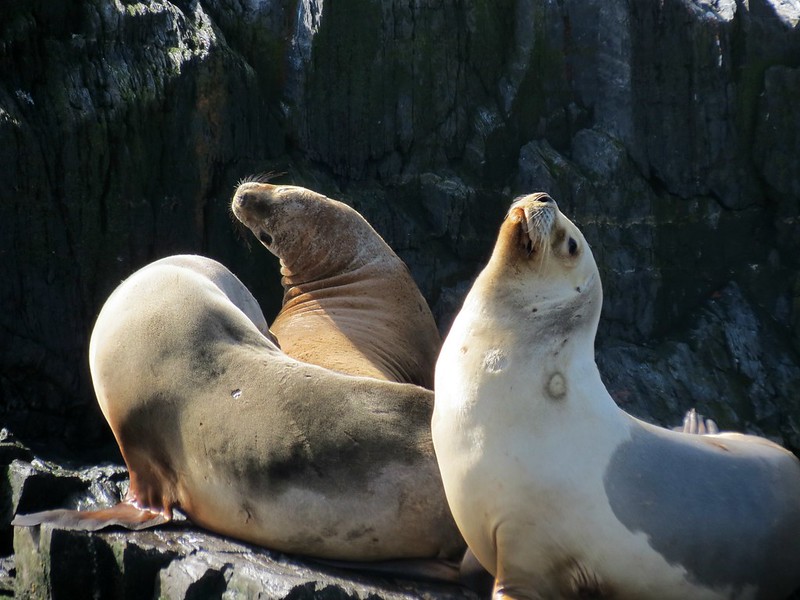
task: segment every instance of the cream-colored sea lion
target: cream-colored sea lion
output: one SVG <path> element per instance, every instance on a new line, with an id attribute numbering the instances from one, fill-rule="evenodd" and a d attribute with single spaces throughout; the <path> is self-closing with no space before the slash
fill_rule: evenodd
<path id="1" fill-rule="evenodd" d="M 369 561 L 403 558 L 454 557 L 465 548 L 446 504 L 430 436 L 433 393 L 421 387 L 341 374 L 287 357 L 263 332 L 266 323 L 256 302 L 241 282 L 219 263 L 196 255 L 162 259 L 136 272 L 118 287 L 100 311 L 90 342 L 90 366 L 97 397 L 130 472 L 130 490 L 124 502 L 107 510 L 82 512 L 62 510 L 16 517 L 15 526 L 51 521 L 63 526 L 93 530 L 113 523 L 135 528 L 168 521 L 177 506 L 195 523 L 216 532 L 278 550 L 331 559 Z"/>
<path id="2" fill-rule="evenodd" d="M 345 373 L 432 387 L 433 371 L 441 340 L 430 310 L 406 266 L 362 216 L 349 206 L 302 187 L 253 182 L 239 184 L 232 201 L 232 212 L 280 261 L 285 293 L 281 310 L 270 327 L 285 353 L 299 360 Z"/>
<path id="3" fill-rule="evenodd" d="M 601 281 L 592 253 L 582 234 L 544 193 L 519 198 L 510 208 L 487 266 L 478 277 L 445 340 L 436 368 L 433 437 L 449 503 L 464 537 L 482 564 L 496 576 L 494 598 L 613 598 L 617 599 L 784 598 L 800 584 L 800 465 L 795 456 L 764 438 L 736 434 L 699 435 L 668 430 L 635 419 L 617 407 L 605 388 L 595 364 L 593 346 L 602 304 Z"/>

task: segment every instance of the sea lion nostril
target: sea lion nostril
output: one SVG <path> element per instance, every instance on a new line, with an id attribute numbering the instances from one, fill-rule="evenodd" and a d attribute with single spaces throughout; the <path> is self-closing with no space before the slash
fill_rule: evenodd
<path id="1" fill-rule="evenodd" d="M 268 246 L 272 244 L 273 240 L 272 236 L 267 233 L 262 231 L 263 232 L 260 232 L 258 237 L 262 243 Z"/>

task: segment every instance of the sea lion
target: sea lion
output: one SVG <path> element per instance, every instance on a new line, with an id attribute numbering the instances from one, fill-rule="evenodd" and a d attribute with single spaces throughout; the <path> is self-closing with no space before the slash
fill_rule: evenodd
<path id="1" fill-rule="evenodd" d="M 465 549 L 445 500 L 429 433 L 434 394 L 421 387 L 341 374 L 289 358 L 262 332 L 265 323 L 257 304 L 240 280 L 217 262 L 198 256 L 177 256 L 156 261 L 133 274 L 112 293 L 99 314 L 90 342 L 90 367 L 99 404 L 115 436 L 130 474 L 130 492 L 122 504 L 100 511 L 51 511 L 15 518 L 14 525 L 32 525 L 46 520 L 72 528 L 96 529 L 112 523 L 137 528 L 168 521 L 177 507 L 195 523 L 215 532 L 278 550 L 329 559 L 364 561 L 407 558 L 453 558 Z"/>
<path id="2" fill-rule="evenodd" d="M 345 204 L 301 187 L 248 181 L 238 185 L 231 204 L 234 215 L 280 260 L 284 295 L 282 308 L 270 327 L 285 353 L 299 360 L 344 373 L 432 387 L 433 371 L 441 340 L 429 307 L 404 263 L 360 214 Z"/>
<path id="3" fill-rule="evenodd" d="M 592 253 L 582 234 L 546 194 L 533 194 L 514 201 L 502 226 L 490 260 L 473 285 L 445 340 L 436 368 L 433 437 L 448 500 L 465 540 L 483 565 L 495 575 L 494 598 L 785 598 L 800 582 L 800 463 L 791 453 L 763 438 L 736 434 L 699 435 L 697 423 L 686 426 L 687 434 L 649 425 L 623 412 L 608 394 L 595 363 L 593 346 L 602 304 L 601 281 Z"/>

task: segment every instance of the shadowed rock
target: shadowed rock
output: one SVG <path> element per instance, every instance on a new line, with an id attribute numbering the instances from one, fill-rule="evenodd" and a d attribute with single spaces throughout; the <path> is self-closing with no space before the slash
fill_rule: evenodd
<path id="1" fill-rule="evenodd" d="M 402 561 L 388 565 L 388 573 L 382 574 L 378 567 L 343 569 L 241 543 L 207 532 L 180 519 L 175 523 L 145 531 L 108 531 L 95 533 L 58 529 L 48 525 L 14 528 L 15 578 L 0 572 L 0 591 L 13 587 L 17 598 L 81 599 L 99 597 L 133 599 L 155 597 L 179 600 L 225 596 L 236 598 L 361 598 L 372 597 L 390 600 L 429 598 L 452 600 L 478 597 L 459 586 L 398 577 L 396 573 L 404 567 Z M 42 497 L 74 507 L 110 505 L 116 502 L 127 486 L 123 467 L 90 468 L 78 470 L 66 469 L 50 463 L 16 461 L 9 467 L 6 481 L 12 484 L 12 504 L 15 510 L 28 510 Z"/>

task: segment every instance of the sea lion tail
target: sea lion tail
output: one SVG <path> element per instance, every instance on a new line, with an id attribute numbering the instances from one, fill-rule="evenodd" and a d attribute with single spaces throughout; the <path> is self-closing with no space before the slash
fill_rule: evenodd
<path id="1" fill-rule="evenodd" d="M 109 508 L 85 511 L 62 509 L 51 510 L 22 515 L 16 515 L 10 524 L 20 527 L 32 527 L 46 523 L 51 524 L 63 529 L 93 531 L 116 525 L 133 530 L 140 530 L 168 522 L 170 518 L 162 513 L 137 507 L 130 502 L 124 501 Z"/>

